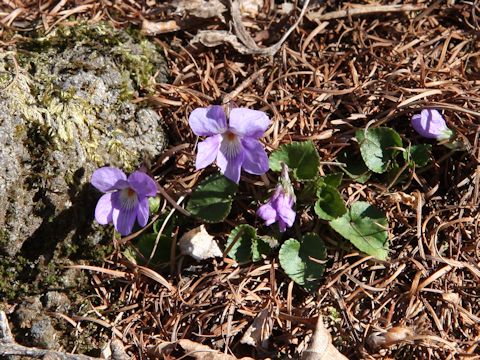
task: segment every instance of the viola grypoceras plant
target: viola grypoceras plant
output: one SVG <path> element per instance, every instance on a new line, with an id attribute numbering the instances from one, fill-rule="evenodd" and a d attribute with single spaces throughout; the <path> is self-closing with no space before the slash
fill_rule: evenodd
<path id="1" fill-rule="evenodd" d="M 411 120 L 411 124 L 414 129 L 422 136 L 426 138 L 431 138 L 441 140 L 450 139 L 454 133 L 447 126 L 445 121 L 443 117 L 438 110 L 434 109 L 423 109 L 420 114 L 416 114 L 412 116 Z"/>
<path id="2" fill-rule="evenodd" d="M 257 210 L 257 215 L 262 218 L 267 226 L 268 226 L 278 221 L 280 232 L 285 232 L 287 227 L 291 227 L 295 221 L 296 215 L 295 211 L 292 208 L 296 202 L 296 198 L 294 192 L 288 173 L 288 166 L 282 162 L 282 169 L 278 184 L 276 186 L 274 193 L 268 201 Z"/>
<path id="3" fill-rule="evenodd" d="M 270 120 L 265 112 L 243 108 L 234 108 L 230 109 L 227 123 L 227 114 L 222 106 L 215 105 L 205 108 L 196 108 L 189 117 L 189 124 L 194 133 L 198 136 L 206 136 L 207 138 L 198 144 L 198 151 L 196 161 L 196 170 L 204 168 L 215 161 L 223 175 L 237 184 L 239 181 L 242 167 L 246 172 L 257 175 L 261 175 L 269 171 L 268 157 L 263 146 L 259 140 L 268 128 L 270 124 Z"/>
<path id="4" fill-rule="evenodd" d="M 135 221 L 142 227 L 147 224 L 150 212 L 148 198 L 156 196 L 157 190 L 157 184 L 151 177 L 140 171 L 136 171 L 127 177 L 124 172 L 117 168 L 113 167 L 102 167 L 94 172 L 91 179 L 92 185 L 105 194 L 98 201 L 95 211 L 95 218 L 97 222 L 103 225 L 113 223 L 116 230 L 123 236 L 129 235 L 132 231 Z"/>

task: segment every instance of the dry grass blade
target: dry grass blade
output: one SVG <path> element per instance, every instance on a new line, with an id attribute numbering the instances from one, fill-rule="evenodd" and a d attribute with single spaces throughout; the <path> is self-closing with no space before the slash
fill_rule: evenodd
<path id="1" fill-rule="evenodd" d="M 139 273 L 157 282 L 172 292 L 176 291 L 175 287 L 171 284 L 162 276 L 153 270 L 143 266 L 137 265 L 138 274 Z"/>
<path id="2" fill-rule="evenodd" d="M 93 271 L 102 273 L 115 277 L 126 277 L 126 272 L 100 267 L 88 265 L 69 265 L 71 266 L 66 266 L 66 268 L 78 269 L 82 270 Z"/>

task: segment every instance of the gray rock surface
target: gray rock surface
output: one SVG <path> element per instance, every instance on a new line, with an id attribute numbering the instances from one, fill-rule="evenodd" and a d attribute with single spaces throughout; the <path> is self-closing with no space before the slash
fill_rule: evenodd
<path id="1" fill-rule="evenodd" d="M 31 342 L 33 346 L 35 346 L 47 349 L 55 349 L 58 345 L 58 335 L 52 324 L 51 320 L 47 316 L 43 316 L 34 321 L 30 330 Z"/>
<path id="2" fill-rule="evenodd" d="M 46 315 L 39 298 L 39 296 L 33 296 L 25 299 L 16 309 L 14 315 L 15 323 L 17 327 L 16 330 L 22 334 L 23 342 L 31 346 L 35 346 L 48 349 L 52 349 L 58 346 L 58 334 L 52 323 L 52 319 Z"/>
<path id="3" fill-rule="evenodd" d="M 166 64 L 159 49 L 146 39 L 102 24 L 59 28 L 45 37 L 33 37 L 17 42 L 14 51 L 0 53 L 0 163 L 2 167 L 0 174 L 0 305 L 16 304 L 15 311 L 11 316 L 17 341 L 24 344 L 46 348 L 64 347 L 74 343 L 82 351 L 95 348 L 100 342 L 90 337 L 89 331 L 84 331 L 82 340 L 72 338 L 71 329 L 49 316 L 49 312 L 74 313 L 82 308 L 82 300 L 88 286 L 84 272 L 66 266 L 76 264 L 83 258 L 89 261 L 102 260 L 111 250 L 112 228 L 98 225 L 94 220 L 94 209 L 100 194 L 89 183 L 92 172 L 100 166 L 113 165 L 130 172 L 161 153 L 167 144 L 161 118 L 154 109 L 141 106 L 133 101 L 134 97 L 149 95 L 155 82 L 167 82 Z"/>
<path id="4" fill-rule="evenodd" d="M 158 49 L 146 40 L 136 38 L 103 25 L 85 26 L 75 28 L 61 28 L 46 37 L 17 44 L 19 50 L 15 53 L 0 55 L 0 115 L 0 162 L 4 171 L 0 172 L 0 255 L 13 256 L 33 245 L 32 251 L 47 249 L 36 243 L 56 231 L 55 241 L 71 238 L 79 231 L 91 226 L 95 198 L 88 186 L 89 178 L 96 168 L 109 164 L 119 167 L 128 172 L 133 170 L 144 160 L 160 154 L 167 143 L 159 115 L 152 109 L 140 107 L 131 101 L 136 94 L 149 92 L 152 81 L 166 81 L 165 63 Z M 55 250 L 55 244 L 49 244 L 49 250 Z M 14 55 L 19 67 L 13 61 Z"/>

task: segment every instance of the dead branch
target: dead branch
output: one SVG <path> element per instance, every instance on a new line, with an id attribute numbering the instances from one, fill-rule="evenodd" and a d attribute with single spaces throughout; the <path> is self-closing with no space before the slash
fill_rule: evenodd
<path id="1" fill-rule="evenodd" d="M 290 35 L 297 27 L 305 14 L 310 0 L 306 0 L 297 21 L 291 26 L 278 42 L 271 46 L 264 48 L 259 47 L 245 28 L 241 18 L 241 14 L 238 1 L 234 0 L 230 0 L 230 8 L 235 34 L 232 34 L 226 31 L 213 31 L 207 30 L 203 31 L 199 31 L 192 41 L 192 43 L 199 42 L 208 47 L 214 47 L 219 45 L 222 43 L 228 43 L 233 46 L 236 50 L 242 54 L 249 54 L 265 56 L 272 56 L 279 50 L 282 45 Z"/>
<path id="2" fill-rule="evenodd" d="M 314 21 L 321 21 L 330 20 L 347 17 L 351 17 L 363 15 L 372 14 L 395 12 L 404 12 L 421 10 L 425 9 L 426 5 L 385 5 L 363 6 L 350 9 L 335 11 L 324 14 L 322 14 L 322 10 L 310 13 L 306 15 L 309 20 Z"/>

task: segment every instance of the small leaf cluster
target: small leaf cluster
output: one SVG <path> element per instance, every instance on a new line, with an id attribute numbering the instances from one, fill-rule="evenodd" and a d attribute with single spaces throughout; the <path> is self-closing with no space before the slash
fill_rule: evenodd
<path id="1" fill-rule="evenodd" d="M 358 201 L 347 206 L 339 190 L 342 184 L 344 173 L 355 181 L 364 183 L 374 174 L 382 174 L 397 171 L 400 167 L 407 168 L 421 167 L 427 165 L 430 158 L 431 144 L 408 145 L 405 149 L 401 136 L 393 129 L 385 127 L 357 130 L 355 137 L 360 151 L 356 154 L 347 149 L 339 153 L 337 158 L 343 171 L 319 177 L 320 157 L 312 141 L 296 142 L 283 145 L 269 155 L 269 168 L 275 172 L 281 172 L 283 163 L 287 165 L 295 182 L 298 203 L 297 207 L 304 211 L 312 210 L 313 214 L 361 251 L 381 260 L 386 260 L 388 256 L 388 221 L 384 214 L 372 205 L 363 201 Z M 279 252 L 280 264 L 287 275 L 294 281 L 308 290 L 314 290 L 325 265 L 326 253 L 325 245 L 318 234 L 308 233 L 298 239 L 290 238 L 282 242 Z M 237 185 L 219 175 L 214 175 L 201 182 L 193 193 L 187 208 L 189 212 L 207 222 L 221 222 L 229 215 L 233 199 L 238 190 Z M 271 242 L 257 234 L 257 229 L 246 223 L 233 228 L 227 240 L 228 255 L 238 262 L 258 261 L 269 254 L 272 249 Z M 277 232 L 270 239 L 275 239 L 274 243 L 283 241 Z"/>
<path id="2" fill-rule="evenodd" d="M 361 153 L 358 155 L 351 149 L 344 149 L 338 156 L 338 161 L 344 164 L 343 170 L 351 179 L 364 184 L 373 174 L 382 174 L 388 172 L 392 178 L 403 166 L 410 168 L 422 167 L 427 165 L 431 156 L 431 144 L 424 144 L 410 145 L 405 148 L 401 137 L 394 129 L 387 127 L 379 127 L 371 129 L 362 129 L 357 131 L 355 136 Z M 400 153 L 404 155 L 399 159 Z"/>
<path id="3" fill-rule="evenodd" d="M 338 189 L 343 179 L 343 173 L 334 173 L 323 176 L 318 176 L 319 158 L 318 154 L 312 142 L 294 143 L 283 146 L 271 154 L 270 160 L 272 169 L 279 169 L 278 163 L 283 160 L 293 169 L 293 173 L 296 179 L 303 183 L 303 188 L 298 199 L 307 203 L 314 197 L 315 201 L 313 208 L 314 212 L 319 219 L 327 221 L 333 230 L 349 241 L 360 250 L 381 260 L 385 260 L 388 255 L 388 223 L 386 217 L 370 203 L 360 201 L 353 203 L 348 209 Z M 294 281 L 308 290 L 314 290 L 318 284 L 318 278 L 323 272 L 326 255 L 325 244 L 317 234 L 307 234 L 299 241 L 295 239 L 289 239 L 282 244 L 279 255 L 280 263 L 286 274 Z M 389 142 L 375 140 L 365 152 L 372 151 L 383 160 L 371 162 L 370 165 L 382 170 L 386 168 L 388 159 L 392 155 L 389 150 L 384 153 L 380 151 L 379 147 L 392 145 L 401 146 L 401 139 L 391 134 L 393 140 Z M 299 173 L 298 165 L 304 168 Z M 301 156 L 302 152 L 308 155 Z M 361 175 L 361 170 L 356 172 Z"/>
<path id="4" fill-rule="evenodd" d="M 228 254 L 229 256 L 239 263 L 261 260 L 263 255 L 268 255 L 271 249 L 276 246 L 276 242 L 266 237 L 258 236 L 255 228 L 247 224 L 243 224 L 234 228 L 229 235 L 226 246 L 230 250 Z"/>
<path id="5" fill-rule="evenodd" d="M 298 207 L 307 211 L 312 210 L 313 214 L 360 250 L 379 259 L 385 260 L 388 255 L 388 226 L 386 217 L 376 208 L 365 202 L 356 202 L 347 207 L 339 190 L 343 180 L 343 172 L 338 172 L 319 177 L 320 157 L 312 141 L 304 141 L 282 145 L 270 155 L 269 162 L 270 169 L 276 172 L 282 172 L 282 163 L 287 165 L 296 183 L 295 187 L 298 194 Z M 279 249 L 279 262 L 285 274 L 308 291 L 314 291 L 318 288 L 327 257 L 326 245 L 317 233 L 306 233 L 298 239 L 290 238 L 284 240 Z M 217 223 L 226 219 L 232 207 L 232 203 L 238 190 L 237 184 L 218 174 L 205 178 L 193 192 L 186 208 L 191 214 L 209 223 Z M 278 232 L 266 235 L 259 235 L 257 229 L 249 224 L 240 224 L 230 231 L 226 245 L 227 255 L 239 263 L 262 260 L 283 240 Z M 373 134 L 369 131 L 356 133 L 361 142 L 361 152 L 363 156 L 371 158 L 365 166 L 368 172 L 373 168 L 378 172 L 386 170 L 391 159 L 402 145 L 401 138 L 391 131 L 374 129 Z"/>

